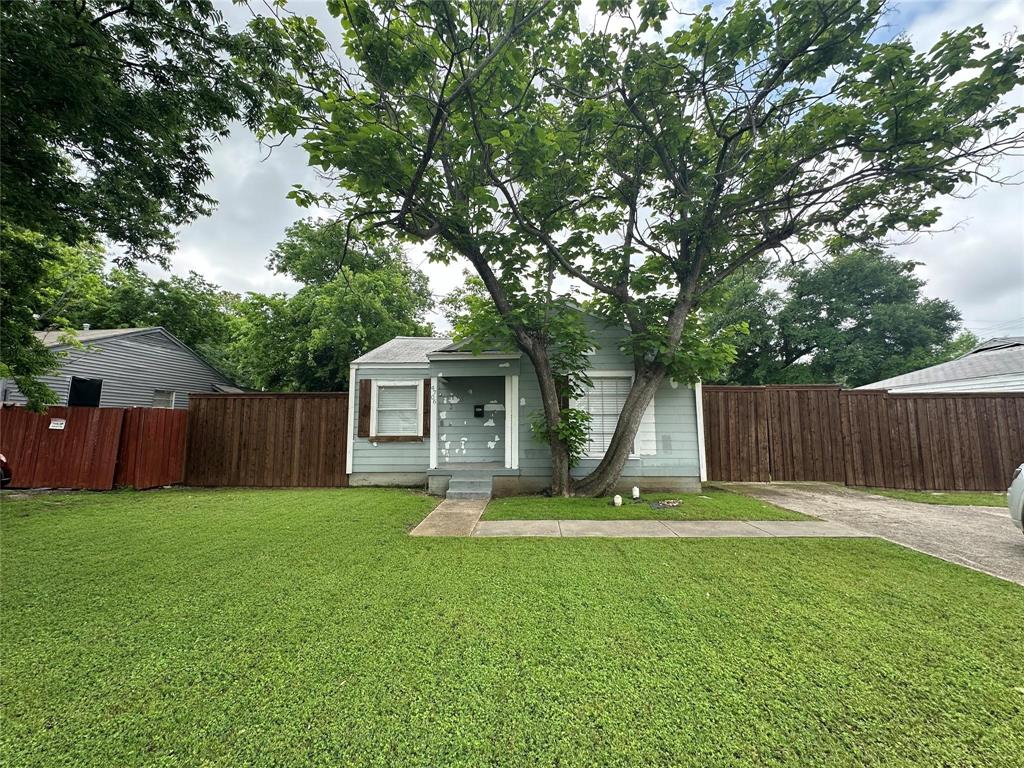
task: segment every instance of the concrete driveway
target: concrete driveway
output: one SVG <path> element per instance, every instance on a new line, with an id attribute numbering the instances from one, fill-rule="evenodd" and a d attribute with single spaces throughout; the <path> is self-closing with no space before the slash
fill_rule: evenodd
<path id="1" fill-rule="evenodd" d="M 1006 509 L 985 507 L 932 505 L 899 500 L 823 483 L 714 483 L 722 487 L 749 495 L 787 509 L 843 524 L 908 547 L 1024 586 L 1024 536 L 1011 522 Z"/>

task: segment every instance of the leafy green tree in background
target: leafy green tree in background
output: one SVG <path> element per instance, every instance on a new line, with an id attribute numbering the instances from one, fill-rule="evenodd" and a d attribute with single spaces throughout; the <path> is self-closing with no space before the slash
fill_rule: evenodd
<path id="1" fill-rule="evenodd" d="M 426 274 L 408 264 L 397 242 L 387 240 L 366 244 L 350 243 L 343 223 L 310 219 L 293 224 L 268 259 L 268 266 L 304 284 L 293 296 L 249 294 L 238 303 L 226 362 L 240 383 L 260 389 L 292 391 L 330 391 L 347 389 L 350 361 L 398 335 L 424 335 L 432 331 L 425 318 L 433 303 Z"/>
<path id="2" fill-rule="evenodd" d="M 3 44 L 0 56 L 0 201 L 4 220 L 0 240 L 1 301 L 4 309 L 0 323 L 0 375 L 14 378 L 34 408 L 53 401 L 53 393 L 32 380 L 56 366 L 57 359 L 30 334 L 47 309 L 38 302 L 46 292 L 45 279 L 66 248 L 94 248 L 102 240 L 119 248 L 124 263 L 148 259 L 163 264 L 174 243 L 174 229 L 210 212 L 214 202 L 201 188 L 211 175 L 206 159 L 214 141 L 227 134 L 229 122 L 241 119 L 254 127 L 260 115 L 262 90 L 241 77 L 232 59 L 254 44 L 247 34 L 231 34 L 211 0 L 176 2 L 169 0 L 76 0 L 72 2 L 6 1 L 0 4 Z"/>
<path id="3" fill-rule="evenodd" d="M 788 266 L 776 276 L 787 284 L 782 291 L 763 287 L 764 276 L 741 275 L 728 286 L 729 295 L 712 317 L 712 328 L 745 321 L 751 333 L 737 341 L 737 359 L 722 381 L 739 384 L 800 383 L 836 383 L 853 388 L 951 359 L 971 349 L 979 341 L 970 333 L 960 333 L 961 315 L 949 301 L 924 297 L 922 280 L 914 275 L 916 264 L 898 259 L 875 248 L 854 249 L 818 264 Z"/>
<path id="4" fill-rule="evenodd" d="M 172 275 L 166 278 L 154 279 L 136 269 L 112 269 L 104 278 L 102 290 L 91 308 L 75 317 L 75 328 L 87 323 L 94 328 L 110 328 L 162 326 L 184 343 L 197 350 L 213 364 L 222 359 L 224 346 L 230 338 L 232 313 L 238 300 L 237 295 L 225 291 L 193 271 L 186 277 Z"/>
<path id="5" fill-rule="evenodd" d="M 938 220 L 933 200 L 979 178 L 994 178 L 993 163 L 1024 142 L 1016 123 L 1022 108 L 1000 106 L 1000 99 L 1024 81 L 1024 45 L 1019 38 L 990 50 L 980 26 L 944 35 L 930 51 L 920 54 L 904 39 L 886 40 L 883 2 L 842 0 L 795 3 L 736 2 L 721 12 L 708 7 L 671 34 L 662 32 L 669 3 L 602 0 L 593 32 L 581 31 L 575 3 L 539 0 L 505 3 L 444 0 L 435 3 L 387 2 L 327 3 L 341 24 L 351 68 L 337 63 L 313 20 L 285 14 L 256 24 L 265 48 L 287 56 L 291 69 L 267 85 L 273 102 L 268 131 L 302 135 L 312 163 L 337 179 L 339 194 L 325 197 L 298 189 L 299 202 L 339 203 L 352 223 L 431 242 L 439 262 L 461 256 L 476 270 L 510 341 L 536 369 L 552 456 L 553 493 L 570 493 L 569 449 L 560 435 L 562 382 L 579 380 L 586 364 L 573 314 L 579 290 L 608 321 L 627 326 L 635 376 L 608 450 L 593 472 L 574 485 L 577 493 L 601 494 L 617 480 L 628 458 L 643 412 L 666 377 L 689 381 L 723 359 L 699 323 L 731 274 L 778 251 L 876 241 L 894 230 L 919 230 Z M 266 70 L 257 57 L 248 65 Z"/>

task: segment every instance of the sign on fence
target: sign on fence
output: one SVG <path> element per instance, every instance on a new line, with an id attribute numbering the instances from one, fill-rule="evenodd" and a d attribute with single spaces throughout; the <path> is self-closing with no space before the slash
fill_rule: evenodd
<path id="1" fill-rule="evenodd" d="M 141 489 L 182 482 L 184 463 L 186 412 L 167 409 L 138 408 L 50 407 L 45 414 L 34 413 L 21 406 L 3 406 L 0 410 L 0 451 L 7 457 L 12 473 L 11 488 L 54 488 L 108 490 L 116 485 L 126 485 Z"/>

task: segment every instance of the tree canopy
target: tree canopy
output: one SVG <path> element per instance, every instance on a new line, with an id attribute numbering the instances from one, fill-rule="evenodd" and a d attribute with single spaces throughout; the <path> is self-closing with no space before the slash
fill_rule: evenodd
<path id="1" fill-rule="evenodd" d="M 255 43 L 247 33 L 231 33 L 211 0 L 182 3 L 169 0 L 77 0 L 73 2 L 0 2 L 3 35 L 0 104 L 0 203 L 5 217 L 0 242 L 4 311 L 0 326 L 0 374 L 13 377 L 35 407 L 52 400 L 52 394 L 31 379 L 54 366 L 55 357 L 30 335 L 40 308 L 30 303 L 41 294 L 49 263 L 60 261 L 63 248 L 94 247 L 102 241 L 117 247 L 122 261 L 153 260 L 163 263 L 174 244 L 175 229 L 210 211 L 214 203 L 202 186 L 211 177 L 206 155 L 235 119 L 256 125 L 261 113 L 262 91 L 241 75 L 233 60 Z"/>
<path id="2" fill-rule="evenodd" d="M 249 294 L 239 302 L 227 355 L 231 369 L 242 383 L 261 389 L 293 391 L 325 391 L 347 389 L 350 361 L 398 335 L 422 335 L 432 331 L 425 314 L 434 306 L 426 275 L 408 263 L 397 243 L 386 239 L 367 244 L 347 242 L 345 225 L 334 221 L 311 219 L 294 223 L 268 258 L 268 265 L 304 284 L 293 296 Z"/>
<path id="3" fill-rule="evenodd" d="M 1021 38 L 990 49 L 979 26 L 944 34 L 931 50 L 918 53 L 905 38 L 890 39 L 883 31 L 884 2 L 843 0 L 785 3 L 736 2 L 723 11 L 707 7 L 671 33 L 662 30 L 670 4 L 603 0 L 597 7 L 603 18 L 583 29 L 574 2 L 525 0 L 509 3 L 446 0 L 432 4 L 370 1 L 328 4 L 341 23 L 350 68 L 337 62 L 313 20 L 290 16 L 260 21 L 258 32 L 269 50 L 283 51 L 292 67 L 268 88 L 273 102 L 268 131 L 303 135 L 311 161 L 337 180 L 338 192 L 319 201 L 342 205 L 351 223 L 432 242 L 434 259 L 465 258 L 480 278 L 511 341 L 528 357 L 537 373 L 558 494 L 572 491 L 566 443 L 559 438 L 563 383 L 579 379 L 586 360 L 574 342 L 564 349 L 575 294 L 582 292 L 609 321 L 627 325 L 635 378 L 607 453 L 594 472 L 575 486 L 581 493 L 602 493 L 616 480 L 627 458 L 644 409 L 666 376 L 689 381 L 698 375 L 689 344 L 706 340 L 694 327 L 701 306 L 716 300 L 720 283 L 745 265 L 775 252 L 874 241 L 895 230 L 917 230 L 936 222 L 936 198 L 980 178 L 992 178 L 999 155 L 1024 143 L 1016 123 L 1022 108 L 1000 105 L 1000 99 L 1023 81 Z M 309 204 L 319 196 L 297 189 L 295 198 Z"/>
<path id="4" fill-rule="evenodd" d="M 873 247 L 852 250 L 820 263 L 793 265 L 767 275 L 736 275 L 727 282 L 727 297 L 709 319 L 713 329 L 745 322 L 750 333 L 736 338 L 737 358 L 720 381 L 733 384 L 836 383 L 853 388 L 952 359 L 973 347 L 978 340 L 970 333 L 959 333 L 961 314 L 950 302 L 923 296 L 924 282 L 914 274 L 917 263 L 902 261 Z M 770 276 L 783 285 L 778 289 L 765 284 Z"/>

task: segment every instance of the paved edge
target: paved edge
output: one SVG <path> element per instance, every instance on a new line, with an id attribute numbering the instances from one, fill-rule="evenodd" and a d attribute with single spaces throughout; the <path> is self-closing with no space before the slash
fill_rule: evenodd
<path id="1" fill-rule="evenodd" d="M 939 505 L 908 501 L 873 493 L 856 488 L 821 482 L 782 482 L 771 483 L 715 482 L 717 486 L 729 491 L 743 494 L 767 503 L 804 514 L 808 514 L 804 502 L 814 502 L 815 514 L 827 521 L 829 512 L 821 510 L 820 502 L 812 495 L 825 493 L 871 504 L 884 504 L 887 509 L 899 511 L 907 508 L 917 515 L 954 516 L 961 510 L 970 510 L 970 514 L 1002 518 L 1010 525 L 1008 516 L 997 508 L 966 505 Z M 869 519 L 859 518 L 850 525 L 862 531 L 872 528 L 864 533 L 916 552 L 1011 583 L 1024 587 L 1024 578 L 1018 573 L 1009 573 L 1004 569 L 981 563 L 962 552 L 951 552 L 935 546 L 935 542 L 917 541 L 912 527 L 901 528 L 892 526 L 882 531 Z M 811 497 L 798 500 L 784 497 L 791 490 Z"/>
<path id="2" fill-rule="evenodd" d="M 585 538 L 798 538 L 872 537 L 872 535 L 838 523 L 818 521 L 700 521 L 650 520 L 502 520 L 477 522 L 472 532 L 473 537 L 538 537 Z"/>

